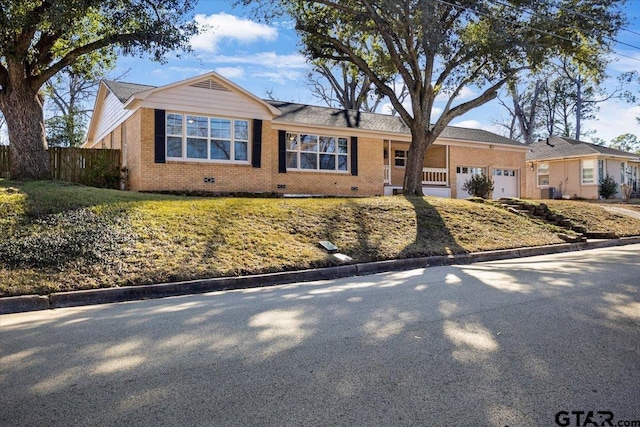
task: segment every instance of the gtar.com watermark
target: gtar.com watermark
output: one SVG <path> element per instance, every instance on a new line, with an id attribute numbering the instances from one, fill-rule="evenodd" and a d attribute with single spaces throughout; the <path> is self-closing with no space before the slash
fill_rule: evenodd
<path id="1" fill-rule="evenodd" d="M 555 422 L 557 426 L 564 427 L 640 427 L 640 419 L 636 420 L 616 420 L 612 411 L 560 411 L 555 414 Z"/>

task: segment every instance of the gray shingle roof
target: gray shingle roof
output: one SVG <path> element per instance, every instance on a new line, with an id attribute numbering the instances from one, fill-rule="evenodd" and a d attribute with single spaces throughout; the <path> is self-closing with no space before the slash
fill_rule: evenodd
<path id="1" fill-rule="evenodd" d="M 155 88 L 156 86 L 138 84 L 122 82 L 106 80 L 103 81 L 111 91 L 120 101 L 120 102 L 125 103 L 133 94 L 145 91 L 151 89 Z"/>
<path id="2" fill-rule="evenodd" d="M 346 128 L 352 128 L 364 130 L 410 135 L 410 130 L 399 117 L 374 113 L 368 113 L 352 110 L 345 110 L 278 101 L 264 100 L 280 110 L 282 114 L 275 118 L 275 122 L 288 122 L 329 127 Z M 471 141 L 523 147 L 521 143 L 487 131 L 451 126 L 447 126 L 440 136 L 442 138 L 467 141 Z M 133 94 L 155 88 L 154 86 L 104 80 L 108 87 L 122 103 L 126 102 Z"/>
<path id="3" fill-rule="evenodd" d="M 638 155 L 607 147 L 568 138 L 553 136 L 549 138 L 549 146 L 545 140 L 535 142 L 530 145 L 531 150 L 527 152 L 526 160 L 546 160 L 566 157 L 589 156 L 600 155 L 621 157 L 634 158 L 638 158 Z"/>
<path id="4" fill-rule="evenodd" d="M 353 110 L 344 110 L 285 102 L 266 100 L 284 113 L 276 118 L 274 122 L 287 122 L 343 128 L 354 128 L 364 130 L 386 132 L 409 135 L 410 131 L 402 119 L 396 116 L 361 112 Z M 484 130 L 447 126 L 440 136 L 441 138 L 509 145 L 524 147 L 521 143 Z"/>

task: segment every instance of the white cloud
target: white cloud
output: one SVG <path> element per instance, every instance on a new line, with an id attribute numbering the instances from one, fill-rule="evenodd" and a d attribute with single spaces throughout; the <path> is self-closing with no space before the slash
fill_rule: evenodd
<path id="1" fill-rule="evenodd" d="M 245 64 L 262 66 L 267 68 L 288 69 L 303 69 L 308 67 L 305 59 L 303 55 L 296 53 L 284 55 L 280 55 L 273 52 L 259 52 L 259 53 L 237 56 L 217 55 L 207 59 L 207 62 L 213 63 L 230 64 Z"/>
<path id="2" fill-rule="evenodd" d="M 478 129 L 487 131 L 499 134 L 499 127 L 496 125 L 491 125 L 483 124 L 476 120 L 471 119 L 467 120 L 455 121 L 451 123 L 451 126 L 474 129 Z"/>
<path id="3" fill-rule="evenodd" d="M 271 41 L 276 39 L 278 34 L 277 29 L 270 26 L 246 19 L 241 18 L 222 12 L 210 15 L 197 14 L 194 19 L 202 32 L 191 39 L 191 45 L 195 50 L 212 53 L 217 52 L 219 44 L 223 39 L 230 39 L 246 43 L 250 43 L 262 40 Z"/>
<path id="4" fill-rule="evenodd" d="M 168 71 L 170 71 L 173 73 L 178 73 L 187 74 L 193 76 L 203 74 L 209 71 L 207 70 L 202 68 L 192 67 L 186 67 L 170 66 L 172 67 L 168 67 Z"/>
<path id="5" fill-rule="evenodd" d="M 260 79 L 266 79 L 272 82 L 280 84 L 286 84 L 287 81 L 298 81 L 303 78 L 303 74 L 297 71 L 292 71 L 278 70 L 280 71 L 268 72 L 270 71 L 262 72 L 256 72 L 251 74 L 251 76 Z"/>
<path id="6" fill-rule="evenodd" d="M 597 120 L 584 122 L 583 126 L 587 129 L 592 129 L 596 131 L 595 136 L 603 139 L 609 143 L 612 139 L 622 134 L 629 133 L 640 136 L 640 126 L 635 118 L 640 116 L 640 106 L 636 105 L 622 104 L 618 102 L 611 101 L 607 101 L 600 104 L 600 110 L 597 116 Z"/>
<path id="7" fill-rule="evenodd" d="M 219 67 L 214 70 L 219 74 L 230 79 L 241 79 L 245 77 L 245 72 L 244 68 L 240 67 Z"/>
<path id="8" fill-rule="evenodd" d="M 476 96 L 476 93 L 468 87 L 464 86 L 456 98 L 457 101 L 467 100 L 465 99 L 471 99 Z M 446 93 L 440 93 L 436 98 L 436 102 L 440 101 L 441 102 L 446 102 L 450 99 L 450 94 Z"/>

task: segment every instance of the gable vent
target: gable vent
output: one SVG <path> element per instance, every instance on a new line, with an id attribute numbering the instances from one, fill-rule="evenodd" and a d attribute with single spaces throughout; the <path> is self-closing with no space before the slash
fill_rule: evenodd
<path id="1" fill-rule="evenodd" d="M 208 80 L 204 80 L 191 84 L 190 87 L 194 87 L 203 89 L 230 92 L 230 90 L 218 83 L 211 79 L 206 79 Z"/>

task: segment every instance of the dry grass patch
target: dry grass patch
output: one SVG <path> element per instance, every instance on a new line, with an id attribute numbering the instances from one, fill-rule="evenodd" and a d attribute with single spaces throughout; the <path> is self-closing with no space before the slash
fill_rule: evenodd
<path id="1" fill-rule="evenodd" d="M 640 235 L 640 220 L 605 210 L 603 207 L 593 202 L 565 200 L 545 200 L 544 203 L 546 203 L 552 211 L 556 212 L 571 220 L 575 225 L 583 225 L 589 232 L 600 233 L 605 233 L 612 232 L 619 236 L 633 236 Z M 622 205 L 619 207 L 629 208 L 633 209 L 632 205 Z M 608 205 L 615 206 L 613 203 Z"/>
<path id="2" fill-rule="evenodd" d="M 122 192 L 46 182 L 20 183 L 0 180 L 0 204 L 4 211 L 0 224 L 0 296 L 143 284 L 301 269 L 336 265 L 338 261 L 318 247 L 319 240 L 330 240 L 356 262 L 469 252 L 560 243 L 553 229 L 492 206 L 451 199 L 388 197 L 349 199 L 330 199 L 196 198 Z"/>

